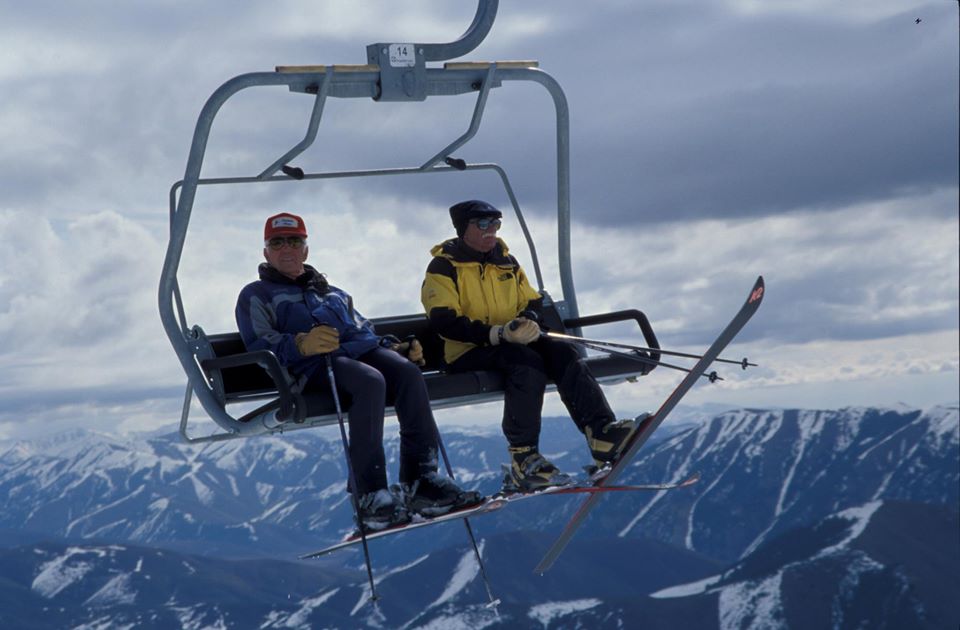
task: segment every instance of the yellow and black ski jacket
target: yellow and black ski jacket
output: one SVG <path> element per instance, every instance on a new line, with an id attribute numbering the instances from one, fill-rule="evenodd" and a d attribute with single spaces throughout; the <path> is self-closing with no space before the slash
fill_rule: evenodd
<path id="1" fill-rule="evenodd" d="M 504 241 L 498 238 L 497 245 L 487 254 L 470 249 L 458 238 L 452 238 L 430 249 L 433 258 L 427 269 L 421 292 L 421 301 L 434 329 L 444 340 L 444 358 L 449 365 L 470 349 L 488 344 L 491 326 L 505 324 L 526 309 L 540 313 L 543 299 L 531 285 L 516 259 L 510 254 Z"/>

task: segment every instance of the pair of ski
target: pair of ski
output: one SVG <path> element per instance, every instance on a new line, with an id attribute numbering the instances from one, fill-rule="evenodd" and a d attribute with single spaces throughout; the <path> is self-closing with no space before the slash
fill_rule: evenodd
<path id="1" fill-rule="evenodd" d="M 599 485 L 603 478 L 612 468 L 604 468 L 594 474 L 565 485 L 550 486 L 539 490 L 527 492 L 508 492 L 502 491 L 485 498 L 481 503 L 433 517 L 416 516 L 414 520 L 407 523 L 378 530 L 367 531 L 365 536 L 367 541 L 413 530 L 422 527 L 459 519 L 464 519 L 494 512 L 507 506 L 529 498 L 549 495 L 588 494 L 602 492 L 645 491 L 660 491 L 677 489 L 692 485 L 701 479 L 698 472 L 677 483 L 622 485 Z M 354 531 L 332 546 L 300 556 L 300 560 L 315 558 L 361 543 L 362 538 L 359 531 Z"/>
<path id="2" fill-rule="evenodd" d="M 440 516 L 370 533 L 364 537 L 368 540 L 454 519 L 464 519 L 477 515 L 494 511 L 519 500 L 544 494 L 586 493 L 587 497 L 568 523 L 557 540 L 534 569 L 535 573 L 541 574 L 548 570 L 560 555 L 602 495 L 610 491 L 667 490 L 694 484 L 698 479 L 697 474 L 677 484 L 656 484 L 644 486 L 618 486 L 615 482 L 639 450 L 648 440 L 663 421 L 752 317 L 758 309 L 764 296 L 765 287 L 762 275 L 756 281 L 748 296 L 747 300 L 725 328 L 653 415 L 651 421 L 647 422 L 635 433 L 617 461 L 601 478 L 569 486 L 560 486 L 534 493 L 516 493 L 512 495 L 495 495 L 479 505 Z M 364 539 L 357 534 L 353 534 L 337 545 L 305 555 L 300 558 L 315 558 L 358 543 Z"/>

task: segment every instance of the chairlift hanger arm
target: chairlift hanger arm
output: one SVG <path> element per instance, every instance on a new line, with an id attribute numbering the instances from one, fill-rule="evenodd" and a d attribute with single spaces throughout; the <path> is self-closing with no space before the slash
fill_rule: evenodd
<path id="1" fill-rule="evenodd" d="M 473 20 L 464 33 L 456 41 L 441 43 L 409 43 L 416 47 L 418 56 L 422 56 L 424 61 L 444 61 L 461 57 L 471 52 L 480 45 L 490 31 L 495 20 L 498 9 L 499 0 L 479 0 Z M 386 43 L 368 44 L 368 61 L 372 64 L 379 64 L 384 58 L 383 47 L 391 45 Z"/>
<path id="2" fill-rule="evenodd" d="M 404 67 L 405 59 L 385 75 L 383 63 L 349 66 L 278 67 L 276 72 L 255 72 L 237 76 L 221 85 L 205 103 L 197 120 L 183 180 L 171 187 L 170 236 L 159 283 L 159 306 L 161 321 L 197 398 L 211 418 L 233 436 L 262 433 L 265 426 L 253 427 L 261 421 L 240 422 L 226 411 L 201 364 L 210 357 L 198 353 L 198 344 L 188 326 L 179 290 L 177 275 L 198 186 L 202 184 L 290 180 L 292 169 L 283 177 L 275 173 L 313 143 L 326 98 L 370 98 L 374 100 L 422 100 L 428 96 L 466 94 L 501 86 L 503 81 L 533 81 L 545 87 L 552 97 L 556 111 L 557 212 L 560 279 L 563 301 L 557 303 L 561 317 L 577 318 L 578 314 L 570 257 L 569 140 L 569 114 L 565 95 L 555 80 L 531 62 L 460 62 L 447 64 L 442 68 L 426 68 L 426 61 L 440 61 L 462 56 L 477 47 L 490 30 L 498 7 L 498 0 L 479 0 L 474 21 L 461 38 L 452 43 L 416 45 L 412 66 Z M 304 139 L 257 176 L 201 179 L 201 172 L 214 119 L 227 100 L 246 88 L 284 86 L 290 91 L 311 94 L 317 96 Z M 478 126 L 483 107 L 481 102 L 475 109 L 473 126 L 459 141 L 458 147 L 468 141 Z M 538 266 L 534 261 L 538 284 L 543 285 Z M 508 186 L 508 193 L 515 208 L 519 205 Z M 189 394 L 184 401 L 184 419 L 190 402 Z M 280 391 L 282 379 L 272 377 Z M 433 166 L 427 172 L 449 168 Z M 367 51 L 385 54 L 383 48 Z M 420 169 L 396 169 L 400 171 L 424 171 Z M 381 174 L 386 172 L 368 171 L 364 174 Z M 384 84 L 390 90 L 385 99 Z M 506 183 L 502 169 L 496 168 Z M 528 243 L 532 241 L 524 228 Z"/>
<path id="3" fill-rule="evenodd" d="M 379 91 L 375 99 L 379 101 L 418 101 L 427 97 L 426 65 L 427 61 L 443 61 L 463 56 L 476 48 L 483 40 L 491 29 L 498 7 L 498 0 L 479 0 L 474 19 L 463 35 L 454 42 L 444 43 L 376 43 L 366 46 L 367 62 L 379 66 Z"/>
<path id="4" fill-rule="evenodd" d="M 457 58 L 466 55 L 480 45 L 490 31 L 495 20 L 498 9 L 499 0 L 479 0 L 477 10 L 472 22 L 461 36 L 453 42 L 437 44 L 423 44 L 424 56 L 427 61 L 439 61 Z"/>

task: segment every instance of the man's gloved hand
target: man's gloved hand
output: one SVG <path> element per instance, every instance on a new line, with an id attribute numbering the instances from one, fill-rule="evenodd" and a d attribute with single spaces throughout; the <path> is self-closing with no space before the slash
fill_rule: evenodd
<path id="1" fill-rule="evenodd" d="M 391 348 L 419 366 L 424 366 L 425 362 L 422 345 L 415 337 L 408 341 L 393 345 Z"/>
<path id="2" fill-rule="evenodd" d="M 503 326 L 497 326 L 491 327 L 490 334 L 490 341 L 492 345 L 498 345 L 501 340 L 511 343 L 526 345 L 539 338 L 541 332 L 538 324 L 534 321 L 522 317 L 518 317 Z"/>
<path id="3" fill-rule="evenodd" d="M 506 325 L 504 331 L 504 339 L 511 343 L 528 344 L 539 338 L 541 332 L 537 322 L 521 317 L 513 320 Z"/>
<path id="4" fill-rule="evenodd" d="M 329 353 L 339 348 L 339 333 L 335 328 L 324 325 L 320 325 L 313 328 L 308 333 L 300 333 L 296 335 L 296 345 L 301 355 L 306 356 Z"/>

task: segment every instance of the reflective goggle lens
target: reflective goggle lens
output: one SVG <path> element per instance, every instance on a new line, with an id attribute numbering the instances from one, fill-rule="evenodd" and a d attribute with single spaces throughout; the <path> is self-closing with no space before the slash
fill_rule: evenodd
<path id="1" fill-rule="evenodd" d="M 480 218 L 471 220 L 471 223 L 475 224 L 480 230 L 484 231 L 492 227 L 495 231 L 501 228 L 501 220 L 497 218 Z"/>

